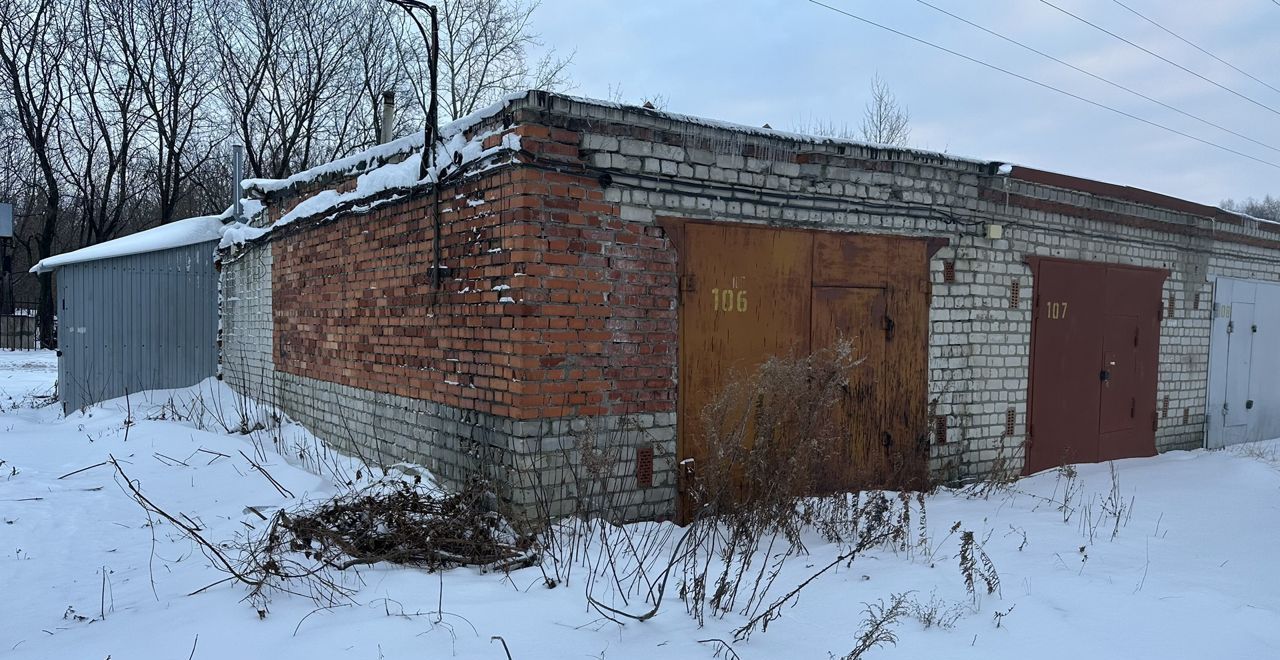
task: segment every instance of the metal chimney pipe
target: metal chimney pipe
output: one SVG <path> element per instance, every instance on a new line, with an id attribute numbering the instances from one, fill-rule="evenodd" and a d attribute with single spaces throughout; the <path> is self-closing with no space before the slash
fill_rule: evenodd
<path id="1" fill-rule="evenodd" d="M 392 140 L 393 133 L 393 129 L 395 118 L 395 93 L 392 91 L 384 91 L 382 94 L 382 113 L 380 143 L 386 143 Z"/>
<path id="2" fill-rule="evenodd" d="M 242 201 L 243 191 L 242 187 L 244 152 L 244 146 L 237 141 L 232 144 L 232 179 L 231 191 L 233 212 L 232 221 L 240 221 L 242 214 Z"/>

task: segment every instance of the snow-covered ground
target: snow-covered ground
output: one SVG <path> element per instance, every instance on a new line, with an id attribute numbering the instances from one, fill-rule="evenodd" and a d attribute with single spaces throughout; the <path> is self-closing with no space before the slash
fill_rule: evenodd
<path id="1" fill-rule="evenodd" d="M 21 399 L 28 395 L 50 395 L 57 377 L 57 367 L 56 358 L 52 351 L 20 351 L 0 350 L 0 408 L 11 408 L 22 403 Z"/>
<path id="2" fill-rule="evenodd" d="M 869 650 L 865 658 L 1280 658 L 1280 575 L 1274 551 L 1280 544 L 1280 445 L 1274 442 L 1226 451 L 1180 452 L 1114 463 L 1121 502 L 1128 507 L 1116 536 L 1103 508 L 1114 482 L 1108 465 L 1079 466 L 1069 523 L 1058 505 L 1068 484 L 1060 470 L 1043 473 L 986 496 L 944 489 L 926 499 L 929 542 L 910 552 L 877 549 L 815 580 L 777 620 L 745 642 L 732 642 L 742 616 L 709 617 L 701 630 L 670 587 L 659 614 L 644 622 L 611 623 L 587 604 L 582 570 L 565 584 L 549 590 L 536 566 L 506 574 L 458 568 L 439 575 L 390 565 L 364 569 L 354 603 L 320 611 L 305 597 L 276 596 L 263 619 L 244 601 L 244 589 L 228 582 L 188 595 L 226 577 L 169 523 L 150 523 L 108 464 L 69 474 L 115 457 L 139 489 L 167 511 L 184 513 L 212 539 L 230 540 L 261 520 L 245 507 L 269 509 L 336 492 L 334 480 L 319 475 L 321 453 L 297 426 L 251 436 L 227 433 L 218 420 L 234 422 L 244 406 L 214 381 L 189 390 L 148 394 L 63 417 L 56 405 L 32 409 L 25 393 L 49 391 L 57 372 L 50 353 L 0 353 L 0 634 L 0 657 L 101 659 L 344 658 L 505 658 L 504 640 L 512 658 L 712 658 L 719 645 L 698 640 L 727 639 L 741 658 L 843 656 L 855 647 L 866 604 L 900 593 L 958 617 L 952 627 L 928 627 L 909 615 L 894 624 L 899 643 Z M 958 567 L 959 537 L 947 534 L 956 522 L 976 535 L 999 575 L 998 593 L 971 598 Z M 839 550 L 815 533 L 805 539 L 811 555 L 789 561 L 773 591 L 778 596 L 830 562 Z M 240 455 L 265 455 L 267 471 L 297 497 L 285 498 Z M 635 613 L 646 608 L 612 599 L 610 605 Z"/>

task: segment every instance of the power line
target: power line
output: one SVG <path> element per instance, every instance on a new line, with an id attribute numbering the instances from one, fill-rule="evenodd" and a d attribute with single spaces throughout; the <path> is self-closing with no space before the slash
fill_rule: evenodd
<path id="1" fill-rule="evenodd" d="M 1158 54 L 1134 42 L 1106 29 L 1046 0 L 1040 0 L 1040 2 L 1097 30 L 1107 34 L 1179 69 L 1236 96 L 1280 116 L 1280 111 L 1226 86 Z"/>
<path id="2" fill-rule="evenodd" d="M 1280 152 L 1280 149 L 1209 120 L 1183 110 L 1096 74 L 1014 39 L 978 24 L 937 6 L 925 0 L 916 0 L 917 2 L 998 38 L 1058 63 L 1080 73 L 1190 118 L 1270 150 Z"/>
<path id="3" fill-rule="evenodd" d="M 1280 94 L 1279 89 L 1244 71 L 1176 33 L 1127 5 L 1119 0 L 1112 0 L 1118 5 L 1142 19 L 1217 61 L 1229 67 L 1239 73 Z M 1272 0 L 1275 4 L 1280 5 L 1280 0 Z"/>
<path id="4" fill-rule="evenodd" d="M 1259 158 L 1138 116 L 1133 114 L 1092 100 L 1062 89 L 958 52 L 937 44 L 884 25 L 816 0 L 806 0 L 812 4 L 819 6 L 861 22 L 982 66 L 1111 112 L 1200 143 L 1280 170 L 1280 164 Z"/>

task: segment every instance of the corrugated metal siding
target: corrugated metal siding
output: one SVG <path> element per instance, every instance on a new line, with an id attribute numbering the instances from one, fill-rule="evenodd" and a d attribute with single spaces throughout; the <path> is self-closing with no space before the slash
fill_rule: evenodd
<path id="1" fill-rule="evenodd" d="M 57 270 L 59 342 L 59 387 L 64 410 L 74 410 L 97 402 L 147 390 L 186 387 L 216 374 L 217 276 L 214 267 L 214 241 L 180 248 L 65 266 Z"/>

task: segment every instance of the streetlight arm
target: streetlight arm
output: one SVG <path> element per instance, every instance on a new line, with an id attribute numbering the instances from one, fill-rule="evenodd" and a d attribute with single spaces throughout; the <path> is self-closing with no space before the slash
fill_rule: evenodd
<path id="1" fill-rule="evenodd" d="M 402 8 L 413 21 L 428 49 L 428 60 L 430 76 L 430 95 L 426 127 L 424 129 L 424 144 L 420 168 L 420 178 L 424 179 L 434 170 L 435 160 L 435 143 L 438 138 L 438 55 L 439 51 L 438 32 L 438 20 L 436 8 L 419 0 L 387 0 L 392 4 Z M 424 11 L 430 16 L 430 35 L 417 15 L 417 11 Z"/>

